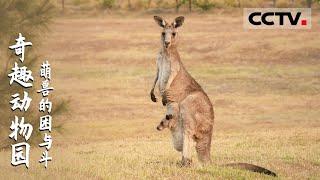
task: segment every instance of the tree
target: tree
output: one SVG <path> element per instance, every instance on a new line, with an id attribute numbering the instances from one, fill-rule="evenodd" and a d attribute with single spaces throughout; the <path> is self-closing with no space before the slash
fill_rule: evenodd
<path id="1" fill-rule="evenodd" d="M 50 0 L 30 0 L 26 1 L 16 0 L 0 0 L 0 50 L 1 57 L 0 68 L 0 92 L 1 96 L 0 105 L 0 112 L 1 116 L 0 123 L 0 137 L 6 137 L 0 140 L 1 143 L 0 148 L 8 148 L 11 142 L 8 137 L 10 124 L 12 119 L 12 112 L 10 108 L 9 103 L 12 99 L 11 95 L 16 93 L 23 94 L 24 89 L 15 84 L 9 85 L 8 75 L 17 57 L 14 55 L 14 51 L 9 51 L 8 46 L 15 44 L 15 40 L 20 32 L 26 39 L 34 44 L 39 43 L 39 37 L 48 31 L 48 25 L 50 24 L 54 14 L 54 7 Z M 35 47 L 28 49 L 25 59 L 23 63 L 28 69 L 32 69 L 39 58 L 33 54 Z M 39 124 L 39 117 L 35 106 L 34 110 L 31 108 L 22 115 L 29 121 L 27 122 L 31 124 L 35 127 Z M 38 137 L 35 132 L 30 140 L 33 142 L 37 137 L 40 138 L 40 132 L 36 130 Z M 29 94 L 34 93 L 32 97 L 36 97 L 35 93 L 36 89 L 33 87 L 29 90 Z M 57 103 L 55 111 L 62 107 L 59 105 L 65 106 L 65 101 L 63 105 Z M 38 72 L 34 68 L 32 72 Z M 19 112 L 15 112 L 19 115 Z"/>
<path id="2" fill-rule="evenodd" d="M 63 0 L 61 0 L 62 6 L 62 13 L 64 13 L 65 1 Z"/>
<path id="3" fill-rule="evenodd" d="M 241 8 L 241 0 L 237 0 L 238 2 L 238 7 Z"/>
<path id="4" fill-rule="evenodd" d="M 128 0 L 128 9 L 132 9 L 132 7 L 131 0 Z"/>
<path id="5" fill-rule="evenodd" d="M 179 10 L 180 5 L 178 4 L 180 4 L 179 0 L 176 0 L 176 11 L 178 14 Z"/>
<path id="6" fill-rule="evenodd" d="M 148 9 L 151 7 L 152 0 L 148 0 L 147 10 Z"/>
<path id="7" fill-rule="evenodd" d="M 312 0 L 306 0 L 307 2 L 307 7 L 310 8 L 312 7 Z"/>
<path id="8" fill-rule="evenodd" d="M 49 0 L 30 0 L 26 1 L 14 0 L 9 1 L 5 0 L 0 0 L 0 17 L 1 15 L 0 22 L 1 26 L 0 27 L 0 35 L 1 39 L 0 44 L 0 49 L 1 54 L 7 54 L 1 51 L 7 51 L 9 44 L 12 43 L 18 34 L 21 33 L 26 36 L 30 39 L 32 39 L 36 37 L 38 33 L 43 32 L 48 29 L 48 24 L 50 23 L 53 16 L 53 10 L 54 6 L 50 2 Z M 4 74 L 8 71 L 4 68 L 3 72 Z M 9 59 L 7 56 L 7 62 Z"/>
<path id="9" fill-rule="evenodd" d="M 293 6 L 295 4 L 295 0 L 291 0 L 291 5 Z"/>
<path id="10" fill-rule="evenodd" d="M 176 12 L 179 12 L 180 7 L 185 4 L 186 4 L 188 0 L 176 0 Z M 190 1 L 189 0 L 189 2 L 190 2 Z"/>

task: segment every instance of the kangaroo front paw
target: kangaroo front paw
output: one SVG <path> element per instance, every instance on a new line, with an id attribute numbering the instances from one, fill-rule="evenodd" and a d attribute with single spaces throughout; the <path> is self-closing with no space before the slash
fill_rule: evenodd
<path id="1" fill-rule="evenodd" d="M 157 100 L 153 92 L 151 92 L 150 95 L 151 99 L 153 102 L 157 102 Z"/>
<path id="2" fill-rule="evenodd" d="M 173 115 L 172 114 L 168 114 L 167 116 L 166 114 L 166 120 L 169 120 L 173 118 Z"/>
<path id="3" fill-rule="evenodd" d="M 166 106 L 167 102 L 167 99 L 166 98 L 162 98 L 162 102 L 163 106 Z"/>

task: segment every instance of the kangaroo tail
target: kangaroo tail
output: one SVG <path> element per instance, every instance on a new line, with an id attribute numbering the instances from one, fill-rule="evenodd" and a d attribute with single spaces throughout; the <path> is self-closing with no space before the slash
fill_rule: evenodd
<path id="1" fill-rule="evenodd" d="M 276 173 L 273 172 L 267 169 L 256 165 L 245 163 L 231 163 L 223 165 L 223 166 L 227 167 L 231 167 L 239 169 L 249 170 L 249 171 L 261 173 L 272 176 L 276 177 L 277 176 Z"/>

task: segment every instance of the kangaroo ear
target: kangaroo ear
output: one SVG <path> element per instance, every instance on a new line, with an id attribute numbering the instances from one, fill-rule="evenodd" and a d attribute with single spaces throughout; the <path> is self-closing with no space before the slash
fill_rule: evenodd
<path id="1" fill-rule="evenodd" d="M 175 19 L 173 23 L 173 26 L 176 28 L 180 27 L 180 25 L 181 27 L 184 21 L 184 17 L 182 16 L 180 16 L 176 18 Z"/>
<path id="2" fill-rule="evenodd" d="M 154 20 L 158 23 L 159 26 L 164 28 L 166 24 L 167 24 L 165 20 L 163 20 L 163 18 L 158 16 L 154 16 Z"/>

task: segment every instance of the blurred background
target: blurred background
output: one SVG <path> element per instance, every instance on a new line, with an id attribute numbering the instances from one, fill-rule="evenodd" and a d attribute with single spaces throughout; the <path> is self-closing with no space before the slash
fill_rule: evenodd
<path id="1" fill-rule="evenodd" d="M 0 119 L 0 179 L 129 179 L 137 178 L 142 179 L 232 179 L 236 178 L 253 179 L 264 179 L 269 177 L 255 173 L 220 167 L 219 165 L 232 162 L 242 162 L 253 163 L 271 169 L 285 179 L 320 179 L 320 52 L 319 1 L 313 0 L 132 0 L 27 0 L 0 0 L 0 94 Z M 182 61 L 190 73 L 200 84 L 213 102 L 216 115 L 212 146 L 212 164 L 201 168 L 198 163 L 194 154 L 194 166 L 190 168 L 181 168 L 176 164 L 180 159 L 180 154 L 172 148 L 170 131 L 157 132 L 156 127 L 165 114 L 165 108 L 159 103 L 151 102 L 149 94 L 156 71 L 155 59 L 160 47 L 160 38 L 161 30 L 153 20 L 153 15 L 159 15 L 171 22 L 178 15 L 186 16 L 185 23 L 179 30 L 181 40 L 178 48 Z M 243 30 L 241 9 L 246 7 L 312 7 L 312 30 Z M 44 60 L 48 60 L 52 68 L 52 85 L 55 89 L 50 95 L 53 102 L 53 146 L 50 151 L 53 158 L 46 170 L 38 161 L 42 151 L 37 147 L 43 138 L 37 129 L 40 115 L 37 111 L 40 95 L 34 92 L 40 88 L 39 67 Z M 31 69 L 35 78 L 34 87 L 28 90 L 33 99 L 30 110 L 26 114 L 10 111 L 11 94 L 24 92 L 20 86 L 10 86 L 8 75 L 17 58 L 8 47 L 15 43 L 18 33 L 22 33 L 33 44 L 32 48 L 27 48 L 24 65 Z M 35 126 L 30 142 L 31 146 L 30 168 L 10 166 L 11 146 L 13 141 L 9 139 L 11 121 L 15 115 L 24 116 L 28 122 Z"/>
<path id="2" fill-rule="evenodd" d="M 120 11 L 131 11 L 154 12 L 180 12 L 205 11 L 209 11 L 215 9 L 228 8 L 232 8 L 269 7 L 286 8 L 291 7 L 300 8 L 305 7 L 311 8 L 319 5 L 319 0 L 60 0 L 55 3 L 60 7 L 63 12 L 73 13 L 81 11 L 91 12 L 95 12 L 100 9 L 100 10 L 105 11 L 115 10 Z"/>

